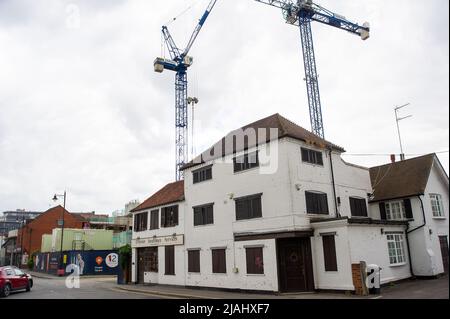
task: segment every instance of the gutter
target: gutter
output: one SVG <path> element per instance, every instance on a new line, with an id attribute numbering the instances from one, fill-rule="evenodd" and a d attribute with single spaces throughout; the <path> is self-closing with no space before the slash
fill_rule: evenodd
<path id="1" fill-rule="evenodd" d="M 341 216 L 339 212 L 338 207 L 336 196 L 336 186 L 335 181 L 333 164 L 332 157 L 332 148 L 330 148 L 329 151 L 330 159 L 330 163 L 332 179 L 333 193 L 335 208 L 335 212 L 337 217 L 340 218 Z"/>
<path id="2" fill-rule="evenodd" d="M 412 264 L 412 260 L 410 250 L 409 237 L 408 235 L 413 232 L 426 226 L 426 218 L 423 201 L 420 195 L 416 196 L 418 197 L 421 203 L 422 214 L 423 216 L 423 224 L 411 230 L 407 230 L 409 229 L 409 222 L 408 224 L 405 233 L 406 231 L 406 237 L 407 247 L 409 258 L 410 270 L 412 277 L 415 277 L 413 270 Z"/>

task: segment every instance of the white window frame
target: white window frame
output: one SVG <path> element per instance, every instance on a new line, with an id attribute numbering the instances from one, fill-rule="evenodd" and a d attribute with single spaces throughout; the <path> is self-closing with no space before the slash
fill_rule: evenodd
<path id="1" fill-rule="evenodd" d="M 404 239 L 403 234 L 387 234 L 388 253 L 389 257 L 389 262 L 390 266 L 398 266 L 406 264 L 406 258 L 404 246 Z"/>
<path id="2" fill-rule="evenodd" d="M 430 194 L 430 201 L 432 210 L 432 214 L 434 218 L 441 218 L 445 217 L 444 208 L 443 206 L 442 195 L 438 194 Z"/>
<path id="3" fill-rule="evenodd" d="M 406 211 L 405 206 L 403 201 L 396 201 L 392 202 L 389 202 L 385 203 L 386 213 L 386 219 L 389 220 L 407 220 Z M 395 211 L 393 206 L 398 206 L 396 207 L 395 207 Z"/>

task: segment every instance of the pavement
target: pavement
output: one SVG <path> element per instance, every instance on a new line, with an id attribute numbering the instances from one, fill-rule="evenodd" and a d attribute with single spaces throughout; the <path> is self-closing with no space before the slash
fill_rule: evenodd
<path id="1" fill-rule="evenodd" d="M 380 295 L 372 295 L 364 297 L 344 293 L 320 292 L 287 294 L 230 292 L 214 289 L 196 289 L 173 286 L 155 285 L 118 285 L 116 276 L 84 276 L 80 278 L 80 289 L 69 289 L 66 285 L 66 278 L 28 271 L 34 278 L 34 285 L 30 293 L 20 292 L 12 294 L 9 298 L 18 299 L 449 299 L 449 285 L 448 276 L 427 280 L 408 280 L 382 287 Z"/>

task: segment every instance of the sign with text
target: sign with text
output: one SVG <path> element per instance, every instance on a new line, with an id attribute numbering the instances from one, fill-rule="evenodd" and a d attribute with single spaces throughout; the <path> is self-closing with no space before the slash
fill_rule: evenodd
<path id="1" fill-rule="evenodd" d="M 184 243 L 184 235 L 177 235 L 173 236 L 168 236 L 154 237 L 137 239 L 133 239 L 132 242 L 132 247 L 136 248 L 143 247 L 169 246 L 172 245 L 183 245 Z"/>

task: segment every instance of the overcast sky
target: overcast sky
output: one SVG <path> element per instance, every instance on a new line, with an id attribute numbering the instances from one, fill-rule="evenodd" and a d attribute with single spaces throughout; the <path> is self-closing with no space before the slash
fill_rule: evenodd
<path id="1" fill-rule="evenodd" d="M 133 199 L 143 200 L 163 185 L 174 180 L 174 73 L 153 73 L 153 59 L 162 54 L 160 27 L 192 5 L 191 9 L 168 25 L 179 47 L 183 48 L 209 0 L 71 0 L 0 0 L 0 211 L 17 209 L 46 210 L 52 203 L 50 197 L 67 189 L 67 208 L 72 211 L 93 211 L 109 213 Z M 393 109 L 395 105 L 412 104 L 400 114 L 414 116 L 400 123 L 406 154 L 420 154 L 449 150 L 449 0 L 320 0 L 321 5 L 356 22 L 370 21 L 372 29 L 371 39 L 364 41 L 346 32 L 314 23 L 313 29 L 320 84 L 326 138 L 346 149 L 349 154 L 381 154 L 400 153 Z M 279 113 L 306 128 L 310 128 L 299 33 L 298 28 L 285 24 L 280 10 L 251 0 L 219 0 L 191 52 L 195 63 L 189 71 L 190 93 L 200 99 L 196 114 L 196 149 L 201 152 L 231 130 L 274 113 Z M 388 156 L 347 156 L 345 160 L 370 167 L 388 162 Z M 449 154 L 443 153 L 438 156 L 448 173 Z"/>

